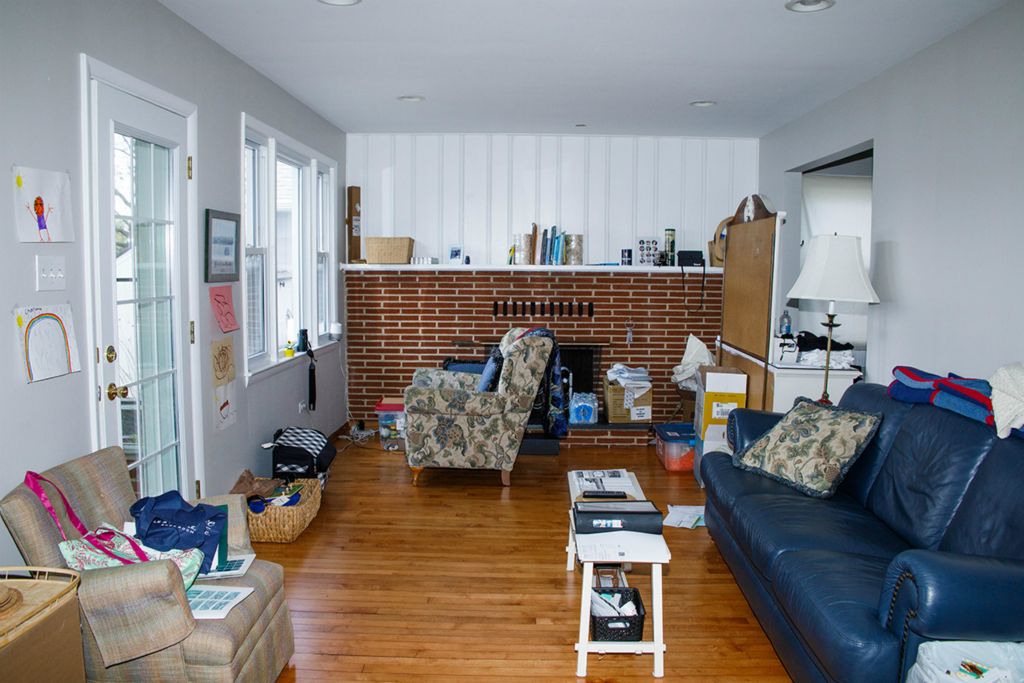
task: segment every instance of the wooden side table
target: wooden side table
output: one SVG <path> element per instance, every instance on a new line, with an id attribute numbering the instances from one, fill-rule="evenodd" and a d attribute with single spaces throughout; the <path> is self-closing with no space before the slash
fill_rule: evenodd
<path id="1" fill-rule="evenodd" d="M 0 567 L 0 586 L 7 588 L 5 602 L 11 608 L 0 611 L 0 671 L 4 680 L 49 682 L 54 681 L 85 682 L 85 671 L 77 592 L 79 581 L 79 573 L 66 569 L 51 569 L 35 567 Z"/>

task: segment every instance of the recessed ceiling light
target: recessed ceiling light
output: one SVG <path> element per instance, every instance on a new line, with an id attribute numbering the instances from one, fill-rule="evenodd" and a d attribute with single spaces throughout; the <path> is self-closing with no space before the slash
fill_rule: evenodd
<path id="1" fill-rule="evenodd" d="M 786 9 L 794 12 L 805 13 L 820 11 L 830 8 L 835 4 L 835 0 L 788 0 L 785 5 Z"/>
<path id="2" fill-rule="evenodd" d="M 363 0 L 318 0 L 323 4 L 334 6 L 352 6 L 360 3 Z"/>
<path id="3" fill-rule="evenodd" d="M 690 106 L 701 108 L 714 107 L 718 102 L 710 100 L 696 100 L 689 102 Z"/>
<path id="4" fill-rule="evenodd" d="M 396 97 L 399 101 L 416 103 L 425 101 L 426 97 L 421 95 L 404 95 Z"/>

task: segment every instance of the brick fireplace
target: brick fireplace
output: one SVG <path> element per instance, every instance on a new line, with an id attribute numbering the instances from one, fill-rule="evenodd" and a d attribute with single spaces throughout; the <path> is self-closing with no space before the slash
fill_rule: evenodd
<path id="1" fill-rule="evenodd" d="M 685 288 L 679 269 L 661 269 L 477 268 L 345 265 L 349 411 L 352 419 L 375 419 L 374 404 L 384 395 L 401 395 L 416 367 L 439 367 L 447 357 L 483 358 L 486 345 L 495 343 L 511 327 L 545 326 L 554 331 L 561 345 L 593 345 L 598 351 L 601 374 L 614 362 L 647 367 L 654 380 L 653 422 L 666 422 L 680 400 L 671 379 L 672 367 L 680 362 L 688 334 L 693 333 L 711 347 L 721 325 L 722 275 L 717 268 L 707 274 L 704 303 L 701 308 L 701 270 L 686 274 Z M 647 443 L 647 432 L 611 427 L 599 430 L 572 429 L 564 445 L 630 445 Z M 595 392 L 603 403 L 600 375 L 595 378 Z M 627 325 L 633 328 L 631 344 L 627 342 Z M 692 414 L 676 418 L 691 420 Z"/>

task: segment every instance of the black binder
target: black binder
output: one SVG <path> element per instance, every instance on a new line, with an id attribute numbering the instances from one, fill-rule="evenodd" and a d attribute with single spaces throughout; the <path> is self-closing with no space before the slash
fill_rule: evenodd
<path id="1" fill-rule="evenodd" d="M 575 529 L 576 534 L 603 533 L 617 531 L 632 531 L 653 534 L 662 534 L 663 514 L 650 500 L 641 501 L 612 501 L 590 502 L 584 501 L 576 502 L 573 509 Z"/>

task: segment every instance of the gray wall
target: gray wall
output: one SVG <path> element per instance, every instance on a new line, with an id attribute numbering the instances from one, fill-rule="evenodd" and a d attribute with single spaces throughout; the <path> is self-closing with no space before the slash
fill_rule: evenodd
<path id="1" fill-rule="evenodd" d="M 1024 211 L 1019 200 L 1024 189 L 1024 0 L 1015 0 L 862 85 L 761 139 L 759 187 L 782 209 L 788 209 L 790 222 L 800 221 L 800 178 L 788 170 L 872 139 L 875 143 L 872 242 L 872 280 L 883 303 L 871 308 L 868 333 L 868 376 L 872 381 L 887 382 L 894 364 L 912 364 L 931 371 L 951 371 L 986 377 L 1003 364 L 1021 360 L 1024 319 L 1019 315 L 1021 259 L 1024 254 Z M 783 292 L 788 291 L 799 270 L 799 225 L 786 230 Z"/>
<path id="2" fill-rule="evenodd" d="M 17 305 L 71 301 L 83 363 L 89 362 L 93 351 L 86 347 L 85 286 L 83 263 L 90 250 L 82 241 L 79 76 L 79 53 L 83 52 L 198 106 L 198 138 L 195 153 L 200 215 L 206 207 L 240 212 L 240 112 L 244 111 L 339 162 L 339 189 L 344 187 L 345 134 L 153 0 L 0 0 L 0 171 L 6 188 L 0 192 L 0 314 L 8 332 L 0 335 L 0 412 L 4 445 L 0 446 L 0 496 L 15 486 L 29 469 L 41 470 L 90 451 L 90 405 L 95 399 L 86 371 L 27 386 L 16 358 L 17 343 L 9 311 Z M 212 428 L 212 409 L 204 414 L 206 492 L 226 492 L 244 467 L 268 475 L 270 455 L 258 448 L 279 425 L 307 423 L 329 433 L 343 424 L 345 401 L 341 351 L 336 344 L 320 358 L 318 377 L 319 412 L 300 417 L 296 407 L 307 391 L 305 363 L 246 387 L 240 380 L 237 424 L 220 433 Z M 9 168 L 14 164 L 72 172 L 77 241 L 43 246 L 17 243 L 13 229 Z M 34 254 L 65 254 L 69 272 L 67 292 L 34 292 Z M 207 304 L 198 313 L 198 344 L 207 349 L 212 338 L 221 336 Z M 22 562 L 4 527 L 0 527 L 0 565 Z M 204 365 L 201 396 L 210 403 L 210 368 Z M 204 302 L 208 300 L 201 272 L 191 279 Z M 241 332 L 235 332 L 236 362 L 241 362 Z M 243 293 L 237 283 L 233 291 L 237 306 Z"/>

